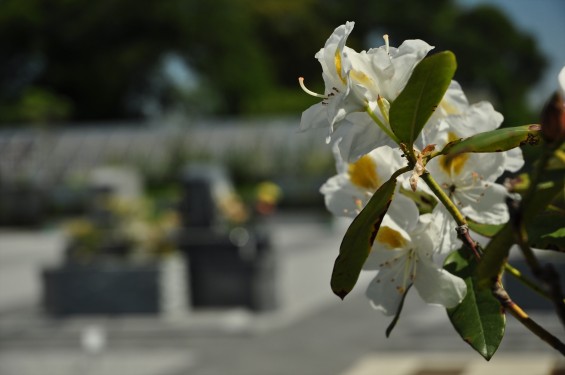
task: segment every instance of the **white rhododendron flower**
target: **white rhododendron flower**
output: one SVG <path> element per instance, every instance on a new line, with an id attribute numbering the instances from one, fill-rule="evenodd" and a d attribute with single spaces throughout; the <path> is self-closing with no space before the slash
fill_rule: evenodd
<path id="1" fill-rule="evenodd" d="M 342 160 L 338 150 L 335 149 L 338 145 L 334 146 L 338 175 L 332 177 L 321 187 L 320 191 L 324 195 L 326 206 L 330 212 L 337 216 L 355 217 L 367 203 L 375 191 L 383 184 L 389 180 L 393 173 L 399 169 L 405 164 L 405 160 L 401 156 L 400 151 L 387 146 L 382 146 L 365 155 L 353 163 L 348 163 Z"/>
<path id="2" fill-rule="evenodd" d="M 426 165 L 427 169 L 464 216 L 481 223 L 490 224 L 502 224 L 509 220 L 509 215 L 506 200 L 508 193 L 505 187 L 495 181 L 506 171 L 516 172 L 524 165 L 524 159 L 519 147 L 505 152 L 485 153 L 465 153 L 453 157 L 441 156 L 434 158 Z M 418 149 L 433 144 L 437 150 L 441 150 L 447 144 L 458 139 L 470 137 L 478 133 L 495 130 L 502 124 L 503 116 L 488 102 L 484 101 L 470 105 L 459 84 L 453 81 L 432 118 L 428 121 L 416 143 Z M 443 225 L 441 251 L 446 252 L 454 250 L 460 246 L 455 229 L 457 225 L 443 205 L 438 203 L 433 213 Z M 418 184 L 425 192 L 432 193 L 424 184 Z"/>
<path id="3" fill-rule="evenodd" d="M 461 301 L 465 294 L 466 288 L 464 281 L 441 269 L 441 265 L 435 263 L 433 257 L 437 252 L 439 241 L 438 231 L 441 223 L 432 221 L 432 215 L 419 216 L 418 209 L 412 200 L 397 192 L 394 197 L 384 218 L 371 252 L 363 268 L 367 270 L 378 270 L 377 275 L 368 288 L 367 294 L 373 306 L 388 315 L 395 313 L 402 297 L 409 285 L 414 284 L 422 298 L 427 302 L 452 307 Z M 342 160 L 338 150 L 333 149 L 336 155 L 338 174 L 330 179 L 322 186 L 321 191 L 324 195 L 327 208 L 336 216 L 356 217 L 377 189 L 406 163 L 399 150 L 386 146 L 381 146 L 360 158 L 354 163 L 348 163 Z"/>
<path id="4" fill-rule="evenodd" d="M 502 124 L 503 116 L 493 108 L 491 103 L 483 101 L 470 105 L 461 87 L 456 81 L 452 81 L 438 108 L 427 123 L 415 144 L 421 149 L 431 144 L 436 145 L 436 150 L 440 150 L 448 143 L 457 139 L 470 137 L 479 133 L 495 130 Z M 495 154 L 503 156 L 503 160 L 499 166 L 502 171 L 507 170 L 511 172 L 516 172 L 524 165 L 523 153 L 519 147 L 508 151 Z"/>
<path id="5" fill-rule="evenodd" d="M 438 246 L 437 223 L 430 214 L 419 216 L 417 207 L 413 201 L 399 194 L 393 201 L 383 220 L 368 258 L 363 268 L 367 270 L 377 270 L 376 276 L 370 283 L 366 291 L 366 295 L 369 299 L 373 307 L 381 311 L 386 315 L 392 315 L 396 313 L 403 297 L 409 286 L 413 285 L 423 300 L 428 303 L 441 305 L 448 308 L 453 307 L 462 301 L 466 293 L 466 285 L 463 280 L 442 269 L 441 264 L 437 264 L 433 259 Z"/>
<path id="6" fill-rule="evenodd" d="M 338 173 L 326 181 L 320 189 L 328 210 L 336 216 L 357 217 L 381 186 L 394 175 L 398 181 L 388 207 L 379 206 L 378 211 L 362 215 L 345 236 L 340 255 L 366 255 L 367 247 L 366 236 L 371 236 L 372 245 L 362 270 L 377 273 L 365 292 L 373 307 L 388 316 L 397 313 L 408 289 L 413 287 L 425 302 L 451 308 L 460 304 L 467 292 L 465 281 L 443 269 L 443 259 L 462 246 L 455 229 L 466 229 L 465 221 L 496 225 L 508 222 L 510 216 L 506 202 L 510 194 L 499 180 L 506 171 L 516 172 L 525 164 L 520 147 L 502 152 L 448 154 L 447 144 L 500 128 L 504 117 L 487 101 L 470 104 L 459 83 L 452 80 L 439 104 L 436 96 L 421 100 L 429 91 L 416 90 L 421 85 L 437 81 L 441 85 L 453 76 L 453 61 L 428 60 L 433 67 L 426 74 L 439 74 L 431 81 L 428 76 L 414 77 L 411 87 L 404 95 L 415 94 L 410 100 L 398 102 L 396 109 L 418 114 L 434 109 L 422 129 L 423 118 L 416 115 L 404 122 L 400 117 L 394 134 L 390 126 L 389 112 L 392 105 L 405 88 L 415 69 L 433 47 L 421 40 L 406 40 L 397 48 L 391 47 L 387 35 L 383 36 L 385 45 L 359 52 L 345 45 L 354 28 L 354 22 L 347 22 L 334 30 L 323 47 L 315 56 L 321 64 L 325 89 L 321 94 L 308 90 L 302 77 L 298 81 L 305 92 L 322 100 L 302 113 L 300 129 L 328 128 L 327 143 L 332 143 Z M 336 262 L 332 284 L 333 291 L 342 298 L 350 291 L 355 282 L 343 276 L 349 276 L 347 266 L 359 273 L 362 258 L 358 257 L 352 262 Z M 485 135 L 479 137 L 494 150 L 505 149 L 508 142 L 499 142 L 500 131 L 493 136 Z M 382 220 L 378 231 L 374 233 L 374 223 L 368 222 L 369 215 L 379 215 Z M 565 95 L 565 67 L 559 74 L 560 91 Z M 376 198 L 387 199 L 392 191 L 388 189 Z M 433 195 L 431 203 L 423 192 Z M 470 239 L 462 236 L 468 247 Z"/>
<path id="7" fill-rule="evenodd" d="M 518 147 L 509 151 L 490 153 L 466 153 L 454 156 L 440 156 L 431 160 L 426 167 L 437 181 L 463 210 L 477 202 L 479 197 L 488 194 L 483 188 L 495 185 L 495 181 L 506 170 L 514 172 L 520 169 L 524 163 L 522 152 Z M 423 143 L 435 144 L 438 150 L 442 149 L 447 144 L 458 139 L 470 137 L 478 133 L 490 131 L 497 129 L 503 121 L 503 116 L 493 108 L 489 102 L 481 102 L 471 105 L 466 105 L 461 101 L 463 92 L 457 93 L 460 89 L 453 85 L 458 103 L 456 107 L 448 98 L 447 103 L 439 106 L 447 106 L 451 112 L 445 116 L 437 118 L 435 122 L 427 124 L 425 129 L 426 139 Z M 499 217 L 488 217 L 481 222 L 496 224 L 508 221 L 507 213 Z M 501 197 L 503 202 L 505 197 L 503 193 Z M 471 215 L 472 211 L 467 210 Z"/>
<path id="8" fill-rule="evenodd" d="M 354 56 L 357 52 L 345 46 L 346 41 L 354 26 L 354 22 L 349 22 L 336 28 L 323 47 L 315 56 L 319 61 L 322 67 L 322 75 L 325 86 L 325 92 L 323 95 L 314 93 L 304 87 L 302 79 L 300 81 L 301 85 L 306 92 L 316 97 L 320 97 L 323 101 L 312 106 L 303 113 L 301 123 L 301 128 L 303 130 L 314 127 L 330 126 L 331 131 L 333 131 L 334 125 L 340 122 L 345 117 L 347 113 L 359 111 L 363 112 L 366 105 L 364 99 L 355 97 L 349 90 L 347 77 L 351 68 L 351 64 L 350 57 Z"/>
<path id="9" fill-rule="evenodd" d="M 325 90 L 324 94 L 317 94 L 306 88 L 301 77 L 300 84 L 306 92 L 323 100 L 304 111 L 301 120 L 301 130 L 330 126 L 328 141 L 342 139 L 344 148 L 341 153 L 344 160 L 353 161 L 365 153 L 381 145 L 394 143 L 386 133 L 390 131 L 388 120 L 388 103 L 394 100 L 404 88 L 415 67 L 433 47 L 420 40 L 407 40 L 397 49 L 388 45 L 388 37 L 385 35 L 385 45 L 368 51 L 358 52 L 344 45 L 354 26 L 354 22 L 349 22 L 335 29 L 324 47 L 314 56 L 319 60 L 322 67 Z M 336 134 L 333 132 L 343 125 L 350 129 Z M 369 115 L 369 112 L 382 124 L 381 129 Z M 356 113 L 362 114 L 354 119 L 348 118 Z M 358 145 L 359 140 L 364 144 Z"/>
<path id="10" fill-rule="evenodd" d="M 504 160 L 504 156 L 500 153 L 490 153 L 488 154 L 461 154 L 450 160 L 443 156 L 433 159 L 427 166 L 428 170 L 448 196 L 452 200 L 463 215 L 477 222 L 488 224 L 501 224 L 508 221 L 509 215 L 506 200 L 509 195 L 506 188 L 501 184 L 494 182 L 502 173 L 500 166 Z M 456 228 L 457 224 L 442 204 L 437 204 L 434 210 L 434 214 L 439 222 L 443 225 L 441 232 L 442 241 L 441 252 L 455 251 L 460 245 L 457 239 Z"/>

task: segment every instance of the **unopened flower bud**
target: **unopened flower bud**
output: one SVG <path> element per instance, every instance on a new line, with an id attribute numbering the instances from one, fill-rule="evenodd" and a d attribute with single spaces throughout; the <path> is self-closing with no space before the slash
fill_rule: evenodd
<path id="1" fill-rule="evenodd" d="M 565 140 L 565 103 L 562 96 L 556 92 L 544 107 L 541 116 L 542 134 L 545 140 L 549 144 L 559 144 Z"/>

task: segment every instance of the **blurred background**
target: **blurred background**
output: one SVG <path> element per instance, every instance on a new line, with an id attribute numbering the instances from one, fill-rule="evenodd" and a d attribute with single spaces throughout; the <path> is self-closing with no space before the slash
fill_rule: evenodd
<path id="1" fill-rule="evenodd" d="M 565 2 L 558 0 L 431 0 L 369 1 L 301 0 L 177 0 L 155 1 L 109 0 L 5 0 L 0 2 L 0 374 L 366 374 L 377 368 L 400 374 L 487 374 L 480 359 L 457 336 L 441 310 L 409 298 L 402 321 L 389 340 L 383 336 L 389 320 L 371 309 L 362 296 L 363 284 L 347 302 L 336 302 L 328 286 L 332 265 L 348 223 L 326 214 L 318 188 L 336 171 L 331 151 L 325 143 L 326 131 L 298 133 L 301 112 L 317 101 L 298 88 L 297 77 L 304 76 L 314 91 L 324 91 L 319 62 L 313 57 L 336 27 L 348 20 L 357 22 L 347 45 L 359 50 L 382 45 L 382 34 L 389 34 L 393 47 L 406 39 L 421 38 L 440 50 L 452 50 L 458 58 L 457 78 L 472 102 L 488 99 L 505 117 L 503 127 L 537 122 L 542 105 L 557 88 L 556 75 L 565 63 Z M 510 320 L 497 369 L 533 365 L 529 373 L 559 374 L 554 352 Z M 546 305 L 532 301 L 533 314 L 554 331 L 563 332 Z M 437 353 L 454 352 L 450 362 Z"/>

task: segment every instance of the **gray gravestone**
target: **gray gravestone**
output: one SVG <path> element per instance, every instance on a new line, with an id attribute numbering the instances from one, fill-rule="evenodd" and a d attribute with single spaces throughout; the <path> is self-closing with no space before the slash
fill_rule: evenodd
<path id="1" fill-rule="evenodd" d="M 277 307 L 277 298 L 275 285 L 276 275 L 276 260 L 269 244 L 268 237 L 253 228 L 243 227 L 229 227 L 222 216 L 219 202 L 226 196 L 233 193 L 231 184 L 224 169 L 216 165 L 206 164 L 190 165 L 182 172 L 181 181 L 184 190 L 180 208 L 184 228 L 179 238 L 179 248 L 188 256 L 188 274 L 191 303 L 195 307 L 220 307 L 241 306 L 256 310 L 271 310 Z"/>

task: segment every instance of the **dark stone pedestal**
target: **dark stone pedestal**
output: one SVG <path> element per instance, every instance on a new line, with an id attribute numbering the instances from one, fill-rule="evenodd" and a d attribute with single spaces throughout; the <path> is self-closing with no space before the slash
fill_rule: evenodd
<path id="1" fill-rule="evenodd" d="M 196 308 L 203 307 L 245 307 L 255 311 L 263 311 L 276 309 L 278 305 L 276 285 L 276 260 L 265 237 L 242 228 L 224 234 L 205 229 L 188 229 L 183 231 L 179 244 L 188 261 L 188 281 L 192 306 Z"/>
<path id="2" fill-rule="evenodd" d="M 47 312 L 54 315 L 89 314 L 152 314 L 160 312 L 160 291 L 159 284 L 160 270 L 156 264 L 138 265 L 100 262 L 86 265 L 75 264 L 71 263 L 55 268 L 45 269 L 42 274 L 44 291 L 43 300 L 44 306 Z"/>

